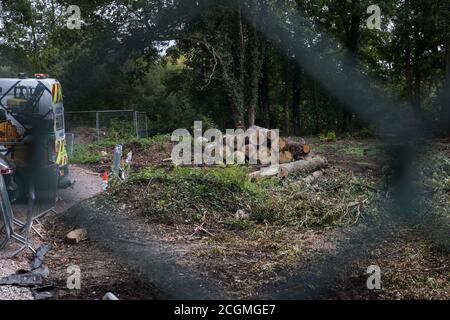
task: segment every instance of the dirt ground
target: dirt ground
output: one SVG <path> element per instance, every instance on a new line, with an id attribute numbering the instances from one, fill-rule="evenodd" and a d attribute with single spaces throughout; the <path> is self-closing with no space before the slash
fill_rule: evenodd
<path id="1" fill-rule="evenodd" d="M 75 183 L 73 186 L 65 190 L 60 190 L 55 210 L 58 215 L 84 199 L 90 198 L 102 191 L 101 186 L 101 177 L 92 171 L 75 166 L 70 166 L 71 178 Z M 20 248 L 20 245 L 12 241 L 4 250 L 0 251 L 0 278 L 13 274 L 20 270 L 24 270 L 28 269 L 33 258 L 32 253 L 28 250 L 23 252 L 15 257 L 11 257 L 15 251 Z M 30 299 L 34 298 L 28 288 L 19 288 L 8 286 L 0 286 L 0 299 L 10 299 L 15 300 Z M 36 249 L 44 244 L 48 243 L 52 244 L 51 238 L 54 232 L 43 225 L 35 225 L 36 229 L 43 235 L 44 239 L 41 239 L 36 233 L 32 232 L 30 239 L 31 246 Z M 25 205 L 13 205 L 13 210 L 16 217 L 23 220 L 27 209 Z M 46 224 L 48 220 L 53 219 L 55 215 L 51 213 L 41 221 Z M 58 251 L 55 246 L 54 250 Z"/>
<path id="2" fill-rule="evenodd" d="M 54 245 L 46 260 L 50 270 L 49 282 L 56 285 L 55 299 L 101 299 L 106 292 L 113 292 L 122 299 L 205 299 L 209 298 L 328 299 L 450 299 L 450 256 L 448 231 L 450 227 L 448 219 L 426 223 L 377 219 L 362 219 L 366 223 L 326 228 L 292 228 L 261 226 L 254 230 L 254 234 L 237 230 L 224 229 L 217 225 L 206 226 L 213 236 L 200 233 L 193 236 L 196 224 L 166 224 L 149 221 L 145 215 L 139 214 L 139 204 L 105 195 L 90 199 L 100 191 L 101 179 L 99 173 L 105 168 L 93 167 L 73 167 L 76 184 L 61 201 L 60 213 L 69 207 L 73 208 L 63 214 L 46 218 L 44 226 L 47 241 Z M 378 154 L 379 143 L 375 140 L 339 140 L 334 143 L 322 143 L 317 139 L 309 139 L 316 153 L 326 155 L 331 165 L 325 175 L 338 171 L 353 176 L 368 178 L 381 175 L 383 168 Z M 162 160 L 170 155 L 170 145 L 159 141 L 156 145 L 135 149 L 137 169 L 150 165 L 167 166 Z M 374 264 L 380 266 L 382 273 L 382 290 L 370 291 L 366 288 L 367 267 Z M 82 273 L 82 290 L 68 290 L 66 284 L 68 266 L 79 266 Z M 75 228 L 88 228 L 89 239 L 76 245 L 69 245 L 64 240 L 65 235 Z M 450 150 L 446 141 L 437 143 L 445 153 Z M 73 207 L 74 202 L 87 200 Z"/>
<path id="3" fill-rule="evenodd" d="M 341 299 L 351 299 L 355 298 L 370 299 L 425 299 L 448 300 L 450 296 L 450 261 L 448 248 L 442 245 L 445 240 L 448 246 L 448 234 L 437 242 L 429 237 L 430 230 L 422 229 L 412 226 L 398 227 L 393 237 L 389 241 L 385 240 L 375 247 L 366 260 L 356 259 L 350 274 L 346 280 L 338 283 L 333 290 L 335 296 Z M 383 273 L 382 290 L 371 293 L 364 289 L 364 282 L 360 273 L 367 268 L 367 261 L 379 265 Z"/>
<path id="4" fill-rule="evenodd" d="M 141 215 L 139 204 L 107 196 L 102 196 L 86 203 L 49 225 L 59 230 L 66 230 L 53 240 L 58 244 L 66 231 L 76 227 L 88 227 L 91 237 L 89 241 L 70 247 L 60 243 L 62 251 L 70 251 L 70 262 L 82 264 L 89 272 L 85 281 L 88 289 L 77 292 L 59 291 L 58 298 L 99 298 L 104 291 L 112 290 L 125 299 L 158 298 L 203 298 L 207 297 L 256 298 L 395 299 L 449 299 L 449 252 L 435 243 L 448 243 L 446 229 L 447 219 L 432 231 L 442 230 L 439 242 L 427 237 L 427 231 L 413 223 L 384 223 L 380 228 L 379 221 L 364 226 L 356 225 L 322 229 L 312 228 L 282 228 L 260 227 L 257 235 L 235 230 L 222 229 L 218 226 L 210 225 L 208 229 L 214 236 L 201 233 L 191 237 L 197 225 L 185 224 L 158 224 Z M 325 155 L 330 163 L 330 172 L 339 171 L 355 177 L 368 178 L 381 176 L 383 170 L 379 152 L 380 144 L 375 140 L 360 140 L 344 139 L 331 143 L 323 143 L 314 138 L 309 140 L 316 153 Z M 138 154 L 135 167 L 139 169 L 150 165 L 164 167 L 168 165 L 161 161 L 170 154 L 170 145 L 160 142 L 146 148 L 136 147 L 134 154 Z M 383 270 L 383 290 L 373 292 L 366 289 L 367 267 L 374 264 L 379 265 Z M 63 277 L 64 268 L 67 264 L 54 252 L 50 259 L 60 271 L 56 273 L 55 281 Z M 180 294 L 175 282 L 190 288 L 188 295 Z M 102 261 L 108 261 L 108 268 L 99 268 L 97 256 Z M 119 265 L 115 275 L 109 269 L 113 261 Z M 445 142 L 439 142 L 444 151 L 450 149 Z M 163 261 L 172 263 L 171 272 L 160 272 L 171 268 Z"/>

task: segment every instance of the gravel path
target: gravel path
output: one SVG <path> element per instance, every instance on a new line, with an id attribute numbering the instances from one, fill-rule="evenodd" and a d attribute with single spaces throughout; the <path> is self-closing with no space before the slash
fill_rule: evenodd
<path id="1" fill-rule="evenodd" d="M 33 298 L 31 291 L 27 288 L 21 288 L 9 286 L 0 286 L 0 300 L 32 300 Z M 0 254 L 0 278 L 16 273 L 20 269 L 25 268 L 29 265 L 27 259 L 21 258 L 17 260 L 8 259 L 4 259 L 4 255 Z"/>
<path id="2" fill-rule="evenodd" d="M 87 169 L 71 165 L 70 169 L 71 179 L 75 181 L 74 186 L 65 190 L 60 190 L 59 195 L 59 200 L 56 209 L 57 213 L 62 213 L 80 201 L 87 199 L 101 192 L 101 187 L 102 181 L 101 176 Z M 10 256 L 20 247 L 14 243 L 10 243 L 4 250 L 0 251 L 0 278 L 16 273 L 18 270 L 30 268 L 29 267 L 32 256 L 29 252 L 24 252 L 14 259 Z M 21 288 L 10 286 L 0 286 L 0 300 L 32 300 L 33 296 L 28 288 Z M 19 205 L 13 207 L 16 216 L 22 219 L 26 210 L 26 206 Z M 34 248 L 37 248 L 43 244 L 36 234 L 32 234 L 31 242 Z M 37 226 L 40 232 L 45 236 L 46 231 Z"/>

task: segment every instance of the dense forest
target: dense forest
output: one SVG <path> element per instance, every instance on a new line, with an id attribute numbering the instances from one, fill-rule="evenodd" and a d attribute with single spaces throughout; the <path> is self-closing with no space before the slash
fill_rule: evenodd
<path id="1" fill-rule="evenodd" d="M 383 91 L 386 96 L 398 98 L 398 104 L 389 107 L 410 111 L 417 117 L 427 122 L 436 134 L 450 134 L 450 10 L 448 2 L 439 0 L 386 0 L 378 4 L 381 10 L 381 25 L 379 29 L 367 27 L 373 13 L 368 8 L 375 3 L 367 0 L 84 0 L 2 0 L 0 31 L 0 77 L 13 77 L 19 72 L 51 74 L 63 83 L 66 108 L 70 110 L 96 110 L 116 108 L 132 108 L 149 113 L 151 133 L 166 133 L 181 127 L 191 127 L 194 120 L 203 120 L 206 125 L 232 129 L 238 122 L 281 129 L 285 135 L 312 135 L 331 131 L 356 135 L 371 135 L 374 128 L 347 108 L 349 101 L 339 96 L 324 80 L 327 76 L 319 65 L 312 65 L 296 53 L 299 45 L 320 61 L 332 63 L 350 94 L 363 95 L 368 88 L 360 86 L 356 72 L 371 78 L 371 86 Z M 69 5 L 79 5 L 81 17 L 80 28 L 72 28 L 76 11 L 68 10 Z M 281 21 L 285 36 L 281 38 L 272 22 L 274 17 Z M 371 104 L 360 108 L 383 108 L 374 96 Z"/>

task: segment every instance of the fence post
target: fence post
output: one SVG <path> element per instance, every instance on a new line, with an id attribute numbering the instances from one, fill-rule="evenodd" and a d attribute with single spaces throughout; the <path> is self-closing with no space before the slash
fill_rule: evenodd
<path id="1" fill-rule="evenodd" d="M 146 112 L 144 113 L 145 117 L 145 122 L 146 138 L 150 137 L 149 136 L 148 129 L 148 121 L 147 114 Z"/>
<path id="2" fill-rule="evenodd" d="M 121 145 L 116 145 L 114 150 L 113 161 L 113 173 L 118 176 L 120 175 L 121 163 L 123 148 L 123 146 Z"/>
<path id="3" fill-rule="evenodd" d="M 67 132 L 66 137 L 67 150 L 69 157 L 71 157 L 73 156 L 74 144 L 74 134 L 72 133 L 68 133 Z"/>
<path id="4" fill-rule="evenodd" d="M 96 115 L 96 127 L 97 139 L 99 142 L 100 138 L 100 124 L 99 113 L 97 110 Z"/>
<path id="5" fill-rule="evenodd" d="M 137 138 L 140 138 L 139 134 L 138 121 L 138 113 L 136 110 L 134 113 L 134 120 L 136 135 Z"/>

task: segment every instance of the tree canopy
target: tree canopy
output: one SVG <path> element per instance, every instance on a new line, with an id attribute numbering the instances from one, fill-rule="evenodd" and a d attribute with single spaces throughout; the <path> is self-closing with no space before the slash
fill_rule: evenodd
<path id="1" fill-rule="evenodd" d="M 359 102 L 350 93 L 367 94 L 367 109 L 387 108 L 359 80 L 359 73 L 371 79 L 370 85 L 399 102 L 390 108 L 410 111 L 418 118 L 428 121 L 437 134 L 450 134 L 450 9 L 444 0 L 388 0 L 381 3 L 381 29 L 368 28 L 367 21 L 373 13 L 367 10 L 373 3 L 367 0 L 152 0 L 72 0 L 2 0 L 0 31 L 0 77 L 13 77 L 19 72 L 51 74 L 63 83 L 66 109 L 71 110 L 93 110 L 117 108 L 132 108 L 148 112 L 151 122 L 151 132 L 164 133 L 180 127 L 191 127 L 194 120 L 204 120 L 208 125 L 229 128 L 240 122 L 281 129 L 286 134 L 306 135 L 331 131 L 359 133 L 374 129 L 348 106 Z M 344 75 L 348 99 L 343 99 L 324 78 L 320 63 L 313 65 L 309 63 L 308 54 L 320 61 L 336 66 L 332 72 Z M 67 9 L 71 4 L 81 8 L 81 29 L 68 28 L 68 21 L 74 17 Z M 276 32 L 280 26 L 285 33 Z M 299 55 L 299 47 L 306 56 Z"/>

